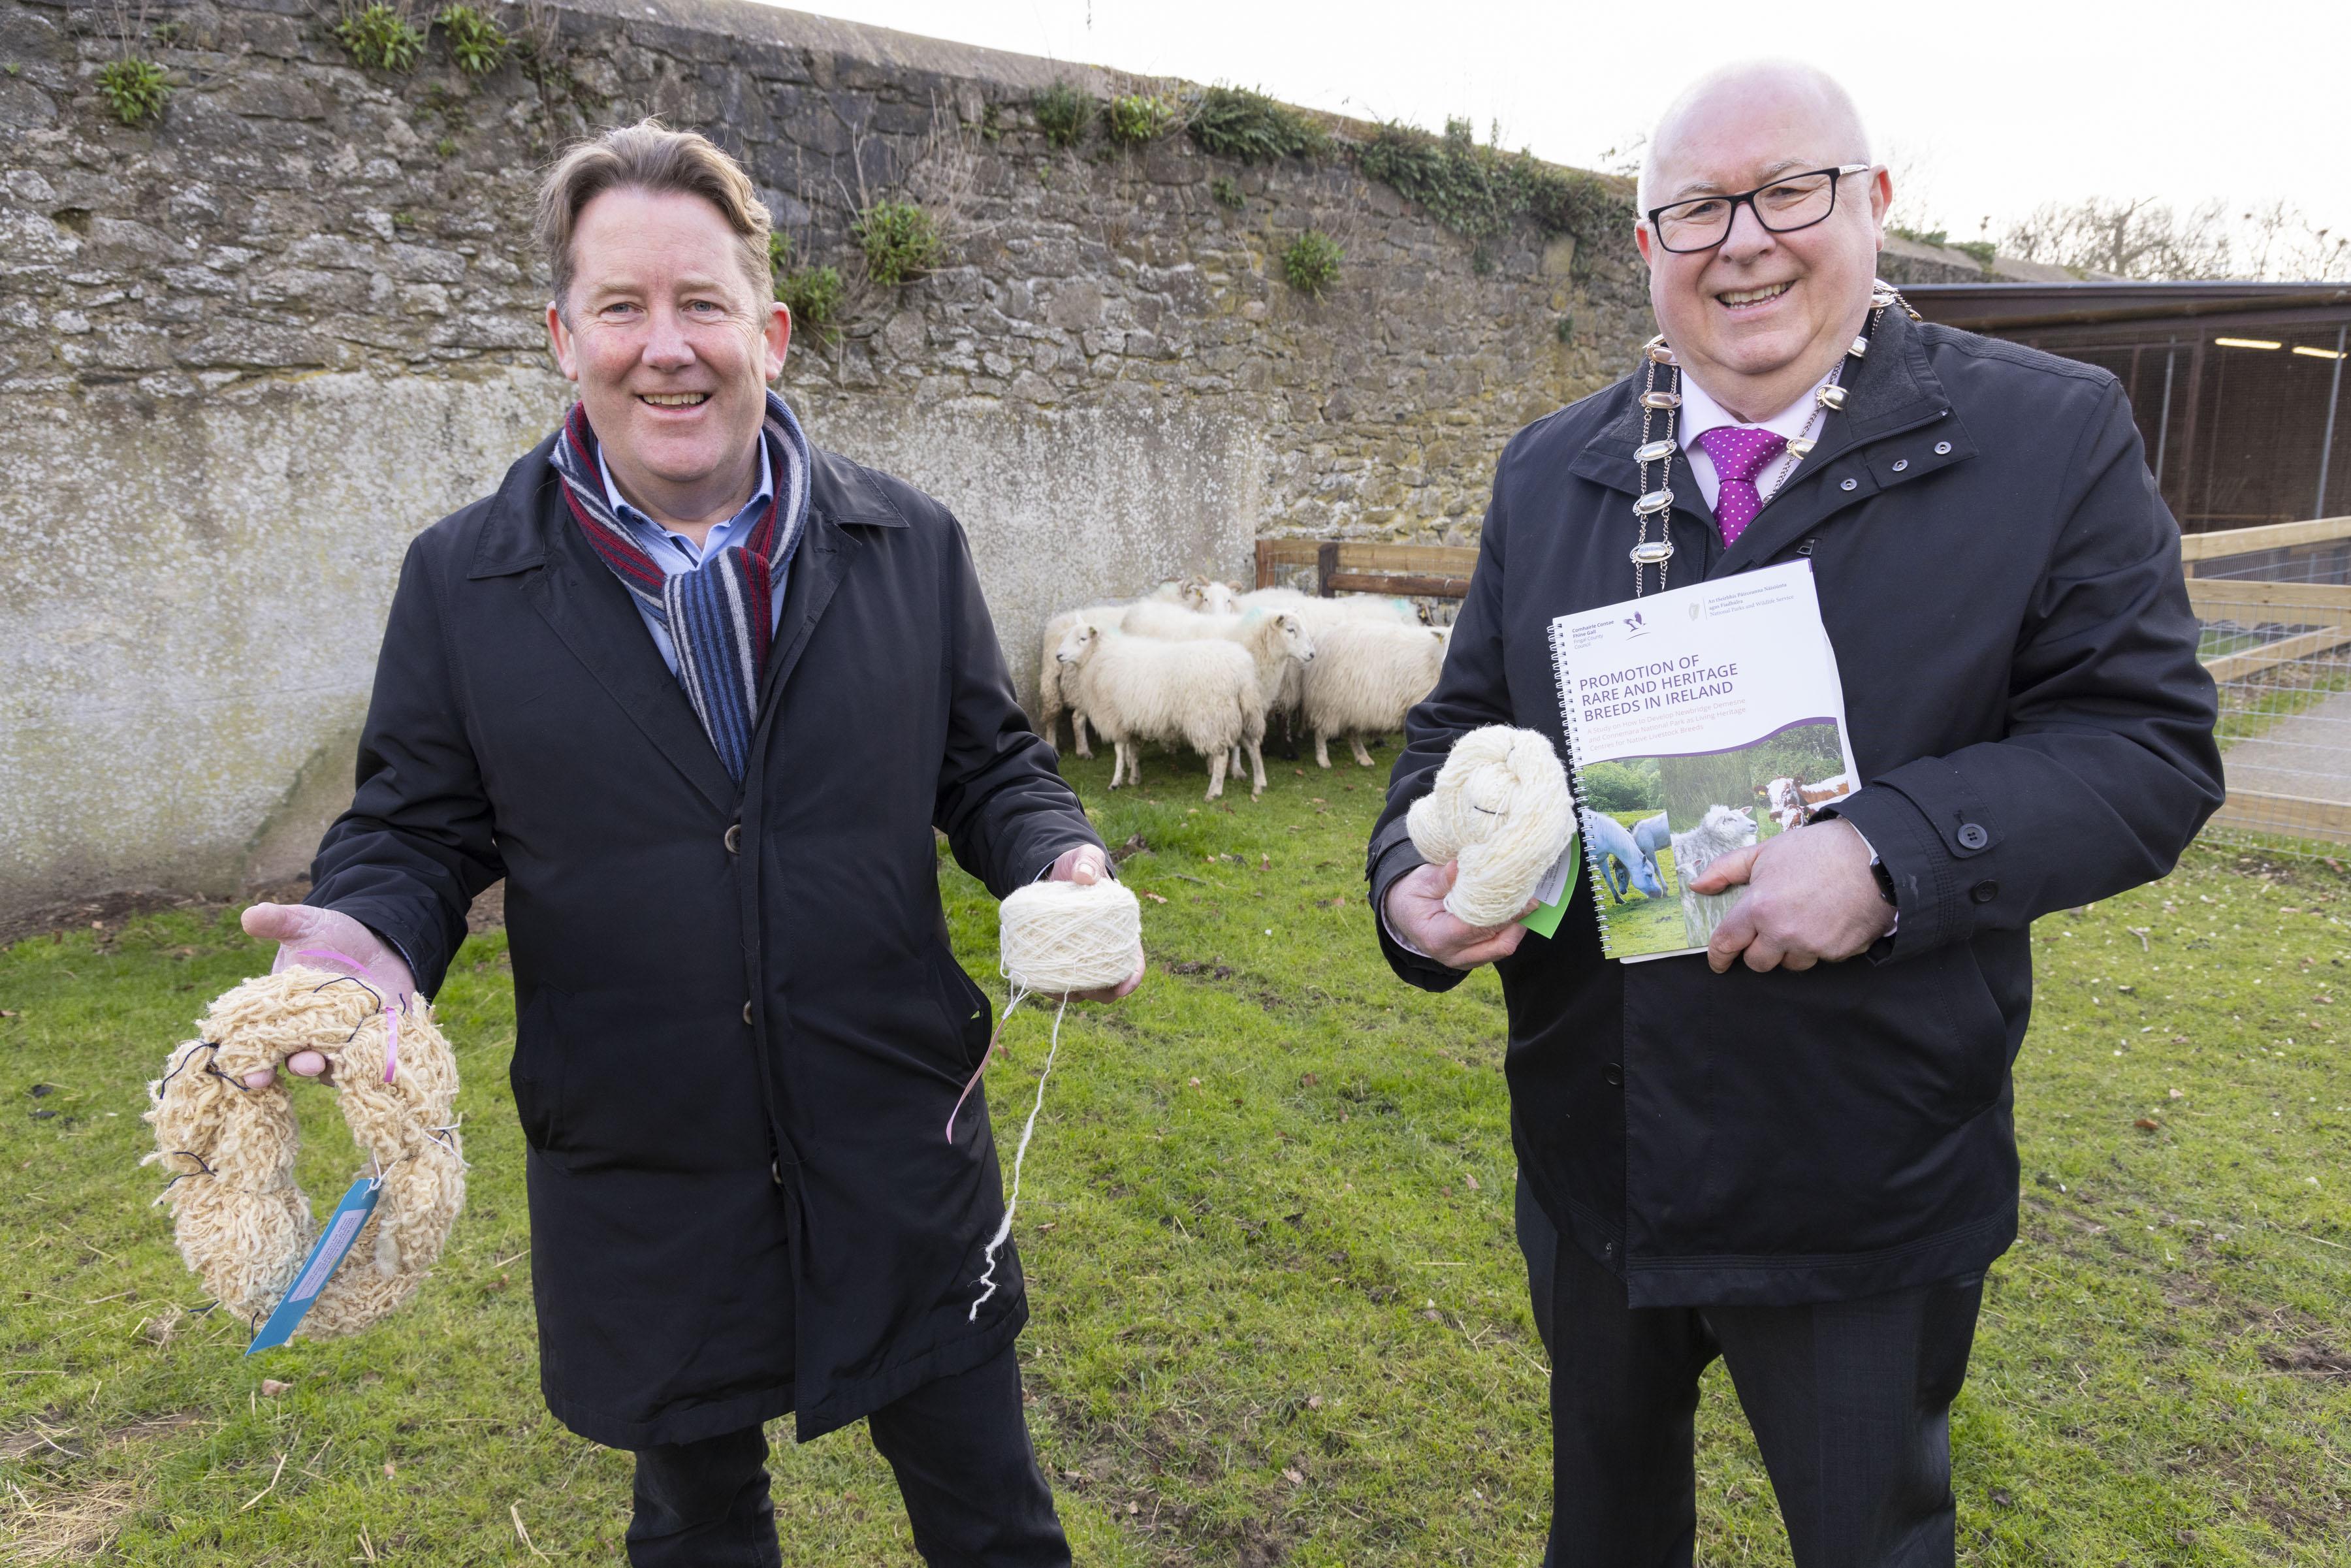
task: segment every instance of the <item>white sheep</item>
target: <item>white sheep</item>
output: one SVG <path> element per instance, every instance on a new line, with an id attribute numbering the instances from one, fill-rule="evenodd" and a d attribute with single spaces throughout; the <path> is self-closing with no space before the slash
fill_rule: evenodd
<path id="1" fill-rule="evenodd" d="M 1261 753 L 1265 720 L 1254 662 L 1244 648 L 1220 638 L 1173 642 L 1079 622 L 1069 628 L 1057 650 L 1058 660 L 1078 671 L 1077 701 L 1097 730 L 1113 743 L 1115 759 L 1111 788 L 1140 783 L 1139 749 L 1144 742 L 1188 745 L 1207 759 L 1210 776 L 1206 800 L 1221 797 L 1230 753 L 1243 749 L 1253 767 L 1253 797 L 1262 791 L 1266 781 Z"/>
<path id="2" fill-rule="evenodd" d="M 1037 729 L 1049 745 L 1055 744 L 1059 719 L 1065 711 L 1071 718 L 1076 757 L 1091 758 L 1085 713 L 1077 702 L 1073 673 L 1056 657 L 1061 640 L 1072 627 L 1081 624 L 1116 625 L 1131 607 L 1123 602 L 1107 602 L 1063 612 L 1048 620 L 1042 633 Z"/>
<path id="3" fill-rule="evenodd" d="M 1297 613 L 1306 620 L 1311 630 L 1341 621 L 1361 621 L 1421 625 L 1420 610 L 1408 599 L 1385 595 L 1347 594 L 1322 598 L 1287 588 L 1267 588 L 1237 595 L 1236 605 L 1239 610 L 1260 609 Z"/>
<path id="4" fill-rule="evenodd" d="M 1286 681 L 1294 687 L 1294 672 L 1315 658 L 1315 643 L 1301 619 L 1287 612 L 1224 614 L 1186 612 L 1154 601 L 1129 606 L 1118 624 L 1126 633 L 1177 641 L 1195 641 L 1215 638 L 1235 643 L 1249 652 L 1257 673 L 1260 701 L 1271 712 Z"/>
<path id="5" fill-rule="evenodd" d="M 1323 768 L 1331 767 L 1327 743 L 1335 735 L 1346 737 L 1360 766 L 1374 766 L 1362 737 L 1398 730 L 1408 709 L 1426 696 L 1436 684 L 1449 641 L 1449 629 L 1367 621 L 1348 621 L 1312 631 L 1317 658 L 1304 672 L 1301 702 L 1304 722 L 1315 736 L 1316 762 Z"/>
<path id="6" fill-rule="evenodd" d="M 1230 614 L 1237 610 L 1239 591 L 1236 586 L 1200 576 L 1192 576 L 1182 580 L 1181 601 L 1189 610 L 1207 614 Z"/>
<path id="7" fill-rule="evenodd" d="M 1118 625 L 1128 633 L 1183 641 L 1217 637 L 1240 644 L 1249 653 L 1257 672 L 1259 695 L 1269 720 L 1278 712 L 1296 712 L 1302 686 L 1302 671 L 1315 656 L 1315 642 L 1301 618 L 1286 612 L 1269 613 L 1254 610 L 1242 614 L 1222 615 L 1180 612 L 1164 604 L 1147 601 L 1129 607 Z M 1238 770 L 1242 761 L 1237 751 L 1232 763 Z"/>

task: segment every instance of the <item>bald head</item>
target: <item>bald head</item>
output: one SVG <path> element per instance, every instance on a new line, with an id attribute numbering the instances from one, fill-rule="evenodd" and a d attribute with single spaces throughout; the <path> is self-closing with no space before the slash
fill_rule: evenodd
<path id="1" fill-rule="evenodd" d="M 1640 179 L 1638 204 L 1643 212 L 1686 196 L 1720 189 L 1708 184 L 1706 172 L 1727 139 L 1753 137 L 1758 131 L 1791 148 L 1805 147 L 1810 167 L 1872 162 L 1866 132 L 1855 105 L 1842 85 L 1820 68 L 1790 59 L 1746 61 L 1708 74 L 1689 86 L 1666 109 L 1650 135 Z M 1785 171 L 1769 170 L 1761 179 Z"/>
<path id="2" fill-rule="evenodd" d="M 1684 371 L 1744 423 L 1761 423 L 1802 396 L 1845 352 L 1868 313 L 1883 220 L 1892 195 L 1889 175 L 1873 163 L 1860 118 L 1848 93 L 1818 68 L 1792 62 L 1760 60 L 1718 71 L 1691 86 L 1665 111 L 1649 142 L 1635 239 L 1650 270 L 1650 303 Z M 1648 225 L 1649 209 L 1751 192 L 1755 201 L 1712 202 L 1713 227 L 1676 227 L 1673 248 Z"/>

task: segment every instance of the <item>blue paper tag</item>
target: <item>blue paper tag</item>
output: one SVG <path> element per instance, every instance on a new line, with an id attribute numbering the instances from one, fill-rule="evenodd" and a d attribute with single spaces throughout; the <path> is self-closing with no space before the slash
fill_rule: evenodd
<path id="1" fill-rule="evenodd" d="M 305 1258 L 293 1284 L 248 1346 L 246 1355 L 286 1343 L 344 1259 L 377 1203 L 381 1183 L 374 1176 L 360 1176 L 346 1192 Z"/>

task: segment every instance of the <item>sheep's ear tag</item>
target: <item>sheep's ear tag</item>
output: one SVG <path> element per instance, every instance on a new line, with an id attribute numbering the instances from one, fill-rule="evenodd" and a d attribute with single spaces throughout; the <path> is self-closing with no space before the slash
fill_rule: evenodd
<path id="1" fill-rule="evenodd" d="M 1571 833 L 1565 851 L 1546 873 L 1534 892 L 1539 906 L 1520 918 L 1519 923 L 1531 932 L 1548 938 L 1553 936 L 1572 898 L 1580 862 L 1580 833 Z"/>
<path id="2" fill-rule="evenodd" d="M 342 1262 L 377 1204 L 382 1181 L 371 1174 L 356 1180 L 341 1199 L 298 1270 L 293 1285 L 266 1320 L 246 1352 L 246 1356 L 286 1343 Z"/>

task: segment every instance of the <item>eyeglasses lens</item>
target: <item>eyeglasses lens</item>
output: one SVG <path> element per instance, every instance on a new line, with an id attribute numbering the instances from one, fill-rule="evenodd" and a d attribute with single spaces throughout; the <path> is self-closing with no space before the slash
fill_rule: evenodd
<path id="1" fill-rule="evenodd" d="M 1825 218 L 1834 207 L 1836 176 L 1826 172 L 1802 175 L 1754 191 L 1751 204 L 1762 226 L 1776 233 L 1806 227 Z M 1706 197 L 1667 207 L 1658 215 L 1658 236 L 1667 249 L 1679 252 L 1708 248 L 1725 238 L 1740 197 Z"/>

